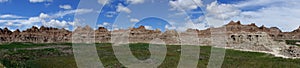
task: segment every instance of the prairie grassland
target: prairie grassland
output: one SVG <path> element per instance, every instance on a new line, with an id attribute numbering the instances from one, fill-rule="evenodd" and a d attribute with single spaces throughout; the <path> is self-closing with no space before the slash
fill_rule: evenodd
<path id="1" fill-rule="evenodd" d="M 45 44 L 23 43 L 10 43 L 8 44 L 4 44 L 0 45 L 0 63 L 9 68 L 23 67 L 26 68 L 76 68 L 76 63 L 73 54 L 68 50 L 72 50 L 72 44 L 68 43 L 50 44 Z M 300 59 L 287 59 L 275 57 L 273 55 L 269 54 L 253 52 L 238 51 L 234 50 L 227 49 L 226 51 L 225 58 L 223 63 L 222 68 L 300 68 Z M 114 54 L 111 44 L 107 43 L 102 43 L 100 44 L 96 44 L 96 46 L 100 60 L 106 68 L 120 68 L 124 67 L 117 59 Z M 181 52 L 180 53 L 181 46 L 177 45 L 167 45 L 167 52 L 166 57 L 162 64 L 158 68 L 173 68 L 177 67 L 179 60 Z M 135 57 L 141 60 L 144 60 L 150 57 L 149 44 L 145 43 L 136 43 L 134 44 L 130 44 L 131 51 Z M 199 47 L 201 48 L 198 65 L 199 68 L 205 68 L 208 64 L 210 56 L 211 48 L 213 47 L 205 46 L 190 46 L 193 47 Z M 52 48 L 48 46 L 58 46 Z"/>

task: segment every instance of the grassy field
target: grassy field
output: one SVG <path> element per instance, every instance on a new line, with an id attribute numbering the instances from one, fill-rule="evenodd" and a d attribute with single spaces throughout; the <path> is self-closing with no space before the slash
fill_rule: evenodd
<path id="1" fill-rule="evenodd" d="M 0 45 L 1 52 L 0 53 L 0 60 L 3 65 L 9 68 L 21 67 L 30 68 L 76 68 L 76 63 L 74 58 L 72 54 L 62 52 L 65 50 L 70 50 L 71 48 L 72 47 L 62 48 L 50 48 L 31 50 L 24 50 L 24 48 L 33 48 L 45 46 L 71 46 L 71 44 L 43 44 L 23 43 L 13 43 L 9 44 L 6 44 Z M 275 57 L 272 55 L 263 53 L 251 52 L 247 52 L 232 50 L 228 49 L 227 51 L 226 49 L 226 55 L 223 63 L 222 68 L 300 68 L 300 59 L 286 59 Z M 106 68 L 120 68 L 125 67 L 120 63 L 119 63 L 114 54 L 113 51 L 111 44 L 105 43 L 101 44 L 96 44 L 97 49 L 99 57 L 103 64 Z M 161 68 L 176 68 L 179 61 L 181 51 L 178 51 L 181 47 L 177 45 L 168 45 L 167 48 L 167 53 L 166 58 L 163 63 L 158 67 Z M 142 60 L 146 59 L 150 57 L 150 53 L 148 49 L 148 44 L 142 43 L 138 43 L 136 44 L 132 44 L 130 45 L 132 53 L 139 59 Z M 207 46 L 201 46 L 200 57 L 198 64 L 198 68 L 204 68 L 208 65 L 208 61 L 210 56 L 211 47 Z M 193 47 L 200 47 L 198 46 L 190 46 Z M 21 45 L 25 45 L 26 46 L 21 46 Z"/>

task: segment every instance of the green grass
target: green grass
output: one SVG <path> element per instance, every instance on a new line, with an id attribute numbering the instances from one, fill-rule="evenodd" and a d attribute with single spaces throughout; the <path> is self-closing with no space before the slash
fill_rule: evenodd
<path id="1" fill-rule="evenodd" d="M 1 63 L 2 63 L 7 67 L 27 67 L 27 63 L 25 63 L 29 60 L 34 60 L 38 59 L 42 57 L 55 56 L 59 56 L 66 55 L 61 52 L 59 52 L 59 50 L 51 48 L 52 49 L 48 49 L 34 50 L 8 50 L 7 52 L 0 54 L 2 55 L 4 55 L 0 57 Z"/>
<path id="2" fill-rule="evenodd" d="M 34 60 L 27 61 L 26 64 L 29 66 L 27 67 L 34 68 L 76 68 L 76 63 L 74 58 L 72 57 L 74 56 L 61 56 L 57 57 L 49 57 L 41 58 Z"/>
<path id="3" fill-rule="evenodd" d="M 57 45 L 73 45 L 70 43 L 45 43 L 41 44 L 29 43 L 30 42 L 26 43 L 18 42 L 14 42 L 12 43 L 8 43 L 0 44 L 0 49 L 8 49 L 23 48 L 29 48 L 42 46 Z"/>
<path id="4" fill-rule="evenodd" d="M 9 59 L 4 57 L 0 57 L 1 61 L 6 67 L 14 67 L 11 65 L 15 65 L 15 67 L 19 67 L 40 68 L 72 68 L 76 67 L 76 63 L 74 58 L 73 55 L 59 55 L 62 53 L 58 50 L 52 49 L 48 49 L 32 51 L 13 51 L 13 49 L 8 50 L 10 51 L 5 51 L 5 53 L 9 53 L 8 55 L 26 56 L 29 58 L 28 59 L 20 61 L 15 61 L 11 59 L 7 60 L 2 60 L 5 59 Z M 223 63 L 222 68 L 300 68 L 300 59 L 287 59 L 275 57 L 273 55 L 269 54 L 253 52 L 248 52 L 232 50 L 228 49 L 227 51 L 226 49 L 226 55 Z M 120 64 L 114 54 L 111 44 L 107 43 L 98 43 L 96 45 L 99 57 L 103 64 L 106 68 L 119 68 L 124 67 L 121 63 Z M 181 46 L 175 45 L 168 45 L 167 47 L 167 51 L 166 58 L 163 63 L 158 67 L 161 68 L 173 68 L 177 67 L 179 60 L 181 51 L 177 51 L 181 48 Z M 130 47 L 132 52 L 138 59 L 143 60 L 149 58 L 151 54 L 148 50 L 148 44 L 144 43 L 138 43 L 136 44 L 131 44 Z M 211 47 L 207 46 L 201 46 L 200 57 L 198 64 L 198 68 L 205 68 L 208 64 Z M 22 62 L 24 66 L 16 66 L 17 62 Z M 41 56 L 36 56 L 39 55 L 46 55 L 50 53 L 52 53 L 55 55 Z M 8 62 L 10 61 L 12 63 L 3 63 L 4 62 Z M 39 44 L 34 44 L 33 47 L 34 47 Z M 190 46 L 193 47 L 200 47 L 198 46 Z M 8 45 L 3 45 L 6 46 Z M 30 47 L 32 46 L 27 46 Z"/>

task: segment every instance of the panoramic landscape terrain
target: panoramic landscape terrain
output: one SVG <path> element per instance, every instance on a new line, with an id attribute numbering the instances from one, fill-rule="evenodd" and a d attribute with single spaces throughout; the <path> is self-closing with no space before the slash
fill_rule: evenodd
<path id="1" fill-rule="evenodd" d="M 1 56 L 1 60 L 2 64 L 13 68 L 17 67 L 40 68 L 72 68 L 76 67 L 76 63 L 74 57 L 70 51 L 72 49 L 71 44 L 66 43 L 62 44 L 44 44 L 24 43 L 12 43 L 8 44 L 4 44 L 1 48 L 6 48 L 1 51 L 1 55 L 5 55 L 6 56 Z M 274 55 L 265 53 L 251 52 L 240 51 L 228 49 L 226 51 L 226 55 L 223 63 L 222 68 L 274 68 L 296 68 L 300 67 L 299 62 L 300 64 L 300 59 L 287 59 L 278 57 L 274 57 Z M 120 64 L 114 55 L 111 44 L 107 43 L 102 43 L 100 44 L 96 44 L 97 49 L 99 57 L 106 68 L 118 68 L 125 67 L 121 64 Z M 172 68 L 176 67 L 179 61 L 180 51 L 180 46 L 176 45 L 167 45 L 167 51 L 166 58 L 163 63 L 158 68 Z M 130 45 L 132 53 L 139 59 L 142 60 L 148 59 L 150 55 L 148 49 L 148 44 L 144 43 L 138 43 L 136 44 L 132 44 Z M 201 48 L 198 65 L 199 68 L 205 68 L 207 65 L 209 60 L 211 47 L 207 46 L 190 46 L 193 47 L 197 47 Z"/>
<path id="2" fill-rule="evenodd" d="M 0 68 L 96 68 L 100 67 L 109 68 L 205 68 L 300 68 L 300 0 L 0 0 Z"/>
<path id="3" fill-rule="evenodd" d="M 165 68 L 166 67 L 170 67 L 172 68 L 177 66 L 181 53 L 180 48 L 181 48 L 180 43 L 179 34 L 184 35 L 193 35 L 188 32 L 196 32 L 198 37 L 199 43 L 200 44 L 196 45 L 182 44 L 185 46 L 195 47 L 199 47 L 201 51 L 200 52 L 198 67 L 206 67 L 208 63 L 211 54 L 212 41 L 208 38 L 213 38 L 210 33 L 214 33 L 210 31 L 217 28 L 209 28 L 204 30 L 190 29 L 183 32 L 177 32 L 173 30 L 168 30 L 164 32 L 157 30 L 148 30 L 143 26 L 136 28 L 126 29 L 128 30 L 108 31 L 105 27 L 100 27 L 95 31 L 88 26 L 81 28 L 76 29 L 73 33 L 70 31 L 62 29 L 46 27 L 40 27 L 42 28 L 33 27 L 28 29 L 24 31 L 17 30 L 12 32 L 6 28 L 0 29 L 1 47 L 0 58 L 2 66 L 11 67 L 47 68 L 58 67 L 66 68 L 67 67 L 71 68 L 76 67 L 76 63 L 74 57 L 72 49 L 72 44 L 86 43 L 82 40 L 87 40 L 91 37 L 95 39 L 96 48 L 100 59 L 105 67 L 124 67 L 117 59 L 114 54 L 111 42 L 111 36 L 124 34 L 126 31 L 130 31 L 128 39 L 130 44 L 130 48 L 135 57 L 141 60 L 148 59 L 150 55 L 149 48 L 148 50 L 150 41 L 154 38 L 159 38 L 166 42 L 167 46 L 167 52 L 166 57 L 164 61 L 159 67 Z M 275 27 L 268 28 L 263 26 L 258 27 L 254 24 L 242 25 L 239 20 L 236 22 L 232 21 L 223 26 L 227 28 L 227 32 L 221 35 L 228 35 L 227 41 L 225 46 L 226 50 L 224 61 L 222 67 L 228 68 L 229 67 L 240 67 L 244 68 L 251 67 L 264 67 L 278 67 L 295 68 L 299 67 L 300 59 L 296 59 L 300 57 L 300 50 L 299 46 L 300 38 L 300 28 L 296 29 L 291 32 L 282 32 L 279 28 Z M 76 40 L 72 43 L 72 34 L 76 34 L 80 35 L 81 40 Z"/>

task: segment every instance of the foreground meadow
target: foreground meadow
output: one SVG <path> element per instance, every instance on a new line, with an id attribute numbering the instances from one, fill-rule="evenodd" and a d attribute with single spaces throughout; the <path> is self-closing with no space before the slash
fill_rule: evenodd
<path id="1" fill-rule="evenodd" d="M 70 43 L 45 44 L 24 43 L 10 43 L 6 44 L 0 44 L 0 61 L 5 67 L 10 68 L 21 68 L 19 67 L 28 68 L 77 68 L 76 63 L 72 51 L 72 44 Z M 223 63 L 222 68 L 300 68 L 300 59 L 287 59 L 275 57 L 273 55 L 269 54 L 253 52 L 236 51 L 236 50 L 227 49 L 225 58 Z M 98 52 L 99 57 L 103 64 L 107 68 L 120 68 L 125 67 L 120 63 L 119 63 L 114 54 L 111 44 L 107 43 L 103 43 L 99 44 L 96 44 L 96 48 Z M 181 46 L 177 45 L 167 45 L 167 52 L 166 57 L 163 63 L 158 68 L 176 68 L 179 61 L 180 55 L 180 50 Z M 149 44 L 145 43 L 138 43 L 134 44 L 130 44 L 131 51 L 139 60 L 144 60 L 150 57 L 150 53 L 148 49 Z M 199 47 L 201 48 L 198 65 L 199 68 L 204 68 L 207 66 L 210 55 L 211 47 L 207 46 L 190 46 L 193 47 Z"/>

